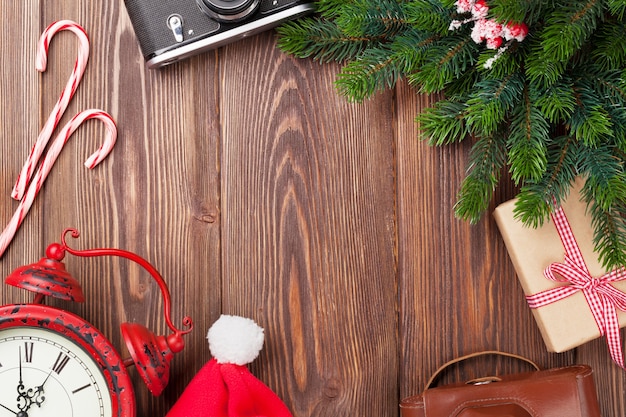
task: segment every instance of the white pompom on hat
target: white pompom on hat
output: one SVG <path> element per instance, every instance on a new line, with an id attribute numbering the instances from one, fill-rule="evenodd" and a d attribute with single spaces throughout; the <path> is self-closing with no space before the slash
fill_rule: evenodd
<path id="1" fill-rule="evenodd" d="M 251 362 L 257 358 L 264 344 L 264 330 L 251 319 L 238 316 L 226 315 L 222 315 L 211 327 L 208 332 L 207 337 L 211 353 L 218 363 L 230 363 L 238 365 L 245 365 Z"/>

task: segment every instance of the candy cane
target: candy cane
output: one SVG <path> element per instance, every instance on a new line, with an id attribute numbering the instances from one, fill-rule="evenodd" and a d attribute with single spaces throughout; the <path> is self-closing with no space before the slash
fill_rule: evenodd
<path id="1" fill-rule="evenodd" d="M 45 148 L 76 90 L 83 76 L 89 56 L 89 39 L 84 29 L 76 23 L 68 20 L 61 20 L 48 26 L 40 37 L 36 62 L 36 69 L 41 72 L 45 72 L 47 65 L 47 57 L 50 41 L 56 33 L 65 30 L 71 31 L 78 37 L 80 44 L 76 61 L 72 72 L 66 86 L 39 135 L 17 179 L 11 195 L 14 199 L 19 200 L 23 197 L 26 187 Z"/>
<path id="2" fill-rule="evenodd" d="M 0 256 L 2 256 L 25 218 L 59 154 L 65 144 L 76 129 L 87 120 L 92 119 L 98 119 L 105 123 L 107 134 L 105 141 L 98 151 L 91 155 L 85 163 L 86 166 L 93 168 L 103 159 L 107 156 L 115 143 L 117 138 L 117 129 L 115 123 L 109 114 L 101 110 L 93 109 L 89 109 L 81 112 L 75 116 L 63 128 L 52 143 L 49 150 L 34 176 L 32 181 L 24 197 L 20 202 L 12 218 L 0 236 Z"/>

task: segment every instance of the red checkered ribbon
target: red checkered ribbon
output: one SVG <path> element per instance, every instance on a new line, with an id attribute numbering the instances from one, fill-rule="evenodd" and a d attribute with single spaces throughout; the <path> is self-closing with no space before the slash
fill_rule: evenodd
<path id="1" fill-rule="evenodd" d="M 577 292 L 582 291 L 594 317 L 601 334 L 606 337 L 609 350 L 613 361 L 625 370 L 619 331 L 619 325 L 616 308 L 626 311 L 626 294 L 615 288 L 611 283 L 626 279 L 626 269 L 622 267 L 605 274 L 598 278 L 592 277 L 587 267 L 563 209 L 559 208 L 552 213 L 551 217 L 565 249 L 564 263 L 552 263 L 544 271 L 545 277 L 553 281 L 569 284 L 543 291 L 534 295 L 526 296 L 530 308 L 538 308 L 563 299 Z"/>

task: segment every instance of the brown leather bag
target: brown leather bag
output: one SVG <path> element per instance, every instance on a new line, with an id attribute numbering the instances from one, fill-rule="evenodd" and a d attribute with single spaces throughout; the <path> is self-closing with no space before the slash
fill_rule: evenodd
<path id="1" fill-rule="evenodd" d="M 600 417 L 596 391 L 591 367 L 584 365 L 578 365 L 542 370 L 532 361 L 517 355 L 495 351 L 485 351 L 464 356 L 451 361 L 440 367 L 429 380 L 423 393 L 402 400 L 400 404 L 401 417 L 571 417 Z M 451 365 L 473 357 L 492 354 L 510 357 L 522 360 L 532 365 L 536 371 L 503 376 L 479 378 L 471 381 L 430 388 L 438 375 Z"/>

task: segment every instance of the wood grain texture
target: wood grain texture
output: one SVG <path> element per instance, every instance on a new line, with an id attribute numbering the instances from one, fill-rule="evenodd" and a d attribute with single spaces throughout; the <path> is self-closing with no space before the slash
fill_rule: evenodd
<path id="1" fill-rule="evenodd" d="M 394 225 L 392 127 L 393 118 L 390 93 L 364 105 L 349 105 L 335 95 L 333 81 L 336 68 L 294 61 L 274 49 L 271 33 L 228 47 L 224 52 L 222 103 L 221 108 L 223 117 L 222 220 L 224 311 L 252 317 L 267 328 L 268 342 L 257 369 L 262 377 L 284 397 L 290 398 L 294 414 L 313 416 L 345 416 L 366 413 L 382 416 L 395 406 L 395 385 L 397 378 L 396 351 L 385 347 L 395 345 Z M 255 80 L 257 94 L 252 94 L 243 80 Z M 370 364 L 385 363 L 384 372 Z M 373 390 L 381 393 L 375 399 L 370 394 Z"/>
<path id="2" fill-rule="evenodd" d="M 70 242 L 75 248 L 114 247 L 138 253 L 156 266 L 170 286 L 173 322 L 180 326 L 186 314 L 196 320 L 184 351 L 173 358 L 170 384 L 161 397 L 151 397 L 135 370 L 131 369 L 140 417 L 165 415 L 196 372 L 210 359 L 205 333 L 221 313 L 248 316 L 265 328 L 266 346 L 249 369 L 283 398 L 295 416 L 397 416 L 400 398 L 420 392 L 431 373 L 442 363 L 458 355 L 484 349 L 500 349 L 528 356 L 545 367 L 587 362 L 594 367 L 604 417 L 625 415 L 625 374 L 611 363 L 602 339 L 563 354 L 547 354 L 493 219 L 488 215 L 474 226 L 454 218 L 453 202 L 465 171 L 471 141 L 435 149 L 419 139 L 415 116 L 438 98 L 416 94 L 405 82 L 361 104 L 351 104 L 336 94 L 334 83 L 339 66 L 294 59 L 277 51 L 272 30 L 157 71 L 146 69 L 122 1 L 103 2 L 26 0 L 0 3 L 0 17 L 6 22 L 20 22 L 20 30 L 5 24 L 0 41 L 2 71 L 0 118 L 0 214 L 7 223 L 17 205 L 9 193 L 29 150 L 67 80 L 76 56 L 77 40 L 68 32 L 53 38 L 47 72 L 39 75 L 34 67 L 36 42 L 42 30 L 52 21 L 71 18 L 84 26 L 93 42 L 86 75 L 60 124 L 81 110 L 96 107 L 113 114 L 120 136 L 112 154 L 94 170 L 84 169 L 83 160 L 104 140 L 104 125 L 94 120 L 81 127 L 67 144 L 29 214 L 0 263 L 0 272 L 5 276 L 18 266 L 37 261 L 67 226 L 81 230 L 81 237 Z M 139 266 L 122 258 L 66 258 L 66 266 L 81 282 L 88 301 L 84 305 L 50 301 L 84 317 L 102 330 L 126 357 L 118 326 L 124 322 L 139 322 L 158 334 L 167 334 L 160 290 Z M 478 359 L 473 367 L 453 369 L 443 382 L 496 371 L 513 372 L 525 369 L 522 364 Z M 31 295 L 4 285 L 0 291 L 2 303 L 28 301 Z M 515 195 L 515 190 L 506 178 L 494 197 L 492 208 Z"/>

